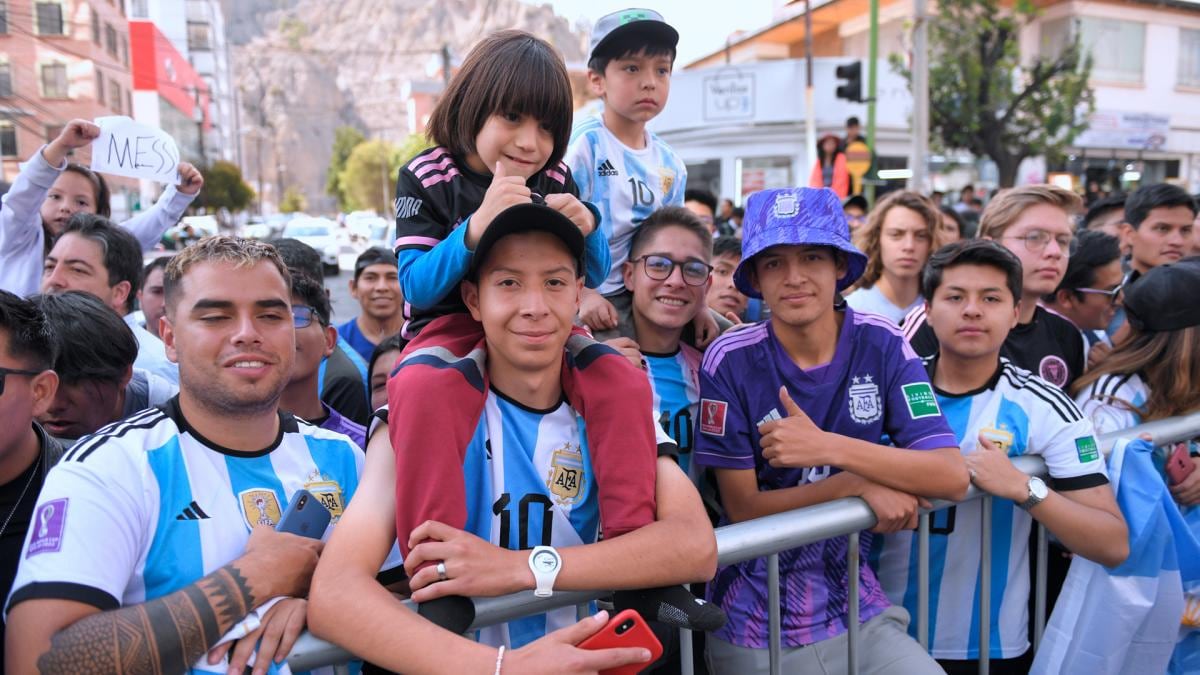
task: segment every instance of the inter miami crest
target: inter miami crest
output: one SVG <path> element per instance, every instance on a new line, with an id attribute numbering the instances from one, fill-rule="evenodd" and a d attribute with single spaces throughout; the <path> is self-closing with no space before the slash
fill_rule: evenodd
<path id="1" fill-rule="evenodd" d="M 582 483 L 584 479 L 584 462 L 580 445 L 567 443 L 552 454 L 548 485 L 555 502 L 562 507 L 572 505 L 579 500 Z"/>
<path id="2" fill-rule="evenodd" d="M 882 407 L 879 395 L 879 387 L 872 380 L 872 375 L 852 377 L 853 384 L 848 388 L 849 402 L 849 410 L 854 421 L 861 424 L 870 424 L 880 419 L 882 415 Z"/>

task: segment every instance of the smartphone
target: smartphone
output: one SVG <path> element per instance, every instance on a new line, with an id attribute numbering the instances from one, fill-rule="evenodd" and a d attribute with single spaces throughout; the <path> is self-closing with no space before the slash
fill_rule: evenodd
<path id="1" fill-rule="evenodd" d="M 640 664 L 633 664 L 608 670 L 600 671 L 600 675 L 636 675 L 662 656 L 663 647 L 649 626 L 636 610 L 627 609 L 612 617 L 600 631 L 581 642 L 578 646 L 583 649 L 597 650 L 601 649 L 631 647 L 640 647 L 648 649 L 651 653 L 651 661 Z"/>
<path id="2" fill-rule="evenodd" d="M 322 538 L 331 520 L 331 514 L 327 508 L 306 489 L 301 488 L 294 493 L 288 506 L 276 527 L 278 531 L 316 539 Z"/>
<path id="3" fill-rule="evenodd" d="M 1188 443 L 1182 442 L 1175 445 L 1166 462 L 1165 471 L 1171 485 L 1176 485 L 1184 481 L 1195 469 L 1195 464 L 1190 456 Z"/>

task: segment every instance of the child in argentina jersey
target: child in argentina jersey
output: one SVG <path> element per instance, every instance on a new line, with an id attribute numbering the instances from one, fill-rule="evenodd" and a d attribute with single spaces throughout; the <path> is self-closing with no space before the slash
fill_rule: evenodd
<path id="1" fill-rule="evenodd" d="M 593 116 L 580 121 L 572 131 L 570 143 L 564 159 L 577 186 L 579 199 L 594 205 L 600 210 L 599 225 L 608 243 L 611 259 L 608 277 L 597 289 L 603 296 L 623 291 L 622 266 L 628 259 L 632 235 L 641 222 L 661 206 L 683 206 L 687 172 L 684 162 L 667 144 L 653 133 L 646 131 L 646 141 L 642 149 L 630 148 L 619 140 L 605 125 L 601 116 Z"/>
<path id="2" fill-rule="evenodd" d="M 357 488 L 364 455 L 347 437 L 315 427 L 281 411 L 280 432 L 274 444 L 254 454 L 220 448 L 193 430 L 182 415 L 177 397 L 160 407 L 148 409 L 80 440 L 48 475 L 34 514 L 39 527 L 31 527 L 6 610 L 23 601 L 42 598 L 75 600 L 106 611 L 153 600 L 180 590 L 243 555 L 253 526 L 275 526 L 297 489 L 308 488 L 338 519 Z M 192 666 L 191 673 L 226 673 L 229 660 L 211 666 L 203 657 Z"/>
<path id="3" fill-rule="evenodd" d="M 937 402 L 966 455 L 978 451 L 978 436 L 986 437 L 1012 457 L 1035 454 L 1044 458 L 1055 489 L 1060 492 L 1108 484 L 1105 465 L 1090 422 L 1059 388 L 1002 358 L 993 377 L 982 389 L 956 396 L 936 389 Z M 972 660 L 979 658 L 979 582 L 982 521 L 981 500 L 974 500 L 931 513 L 929 639 L 932 656 L 939 659 Z M 1021 657 L 1030 647 L 1028 631 L 1029 541 L 1033 517 L 1008 499 L 992 499 L 991 586 L 989 655 L 993 660 Z M 911 530 L 883 536 L 877 576 L 891 601 L 917 616 L 917 538 Z M 925 361 L 932 378 L 937 364 L 936 357 Z M 908 630 L 916 637 L 915 621 Z"/>
<path id="4" fill-rule="evenodd" d="M 821 430 L 874 443 L 887 434 L 898 448 L 932 450 L 951 446 L 954 438 L 942 417 L 921 362 L 888 319 L 846 308 L 833 359 L 825 365 L 803 370 L 788 356 L 769 321 L 721 336 L 705 353 L 701 374 L 701 398 L 695 462 L 705 467 L 755 470 L 760 492 L 824 480 L 837 470 L 830 467 L 774 468 L 763 458 L 759 426 L 783 416 L 779 387 L 786 386 L 790 396 Z M 848 536 L 839 536 L 779 553 L 782 644 L 786 648 L 808 646 L 846 633 L 848 623 Z M 729 614 L 728 624 L 712 634 L 739 647 L 768 648 L 768 593 L 766 560 L 761 558 L 718 568 L 715 579 L 708 585 L 709 599 Z M 891 604 L 869 566 L 860 567 L 860 623 L 882 614 Z M 860 545 L 865 559 L 871 537 L 863 536 Z"/>
<path id="5" fill-rule="evenodd" d="M 658 354 L 642 351 L 653 391 L 655 410 L 659 412 L 658 423 L 678 447 L 678 464 L 696 482 L 695 470 L 691 468 L 691 454 L 694 447 L 695 423 L 699 401 L 699 371 L 703 355 L 691 345 L 681 343 L 675 354 Z"/>
<path id="6" fill-rule="evenodd" d="M 512 550 L 525 550 L 542 545 L 560 548 L 596 543 L 599 531 L 599 509 L 597 489 L 583 420 L 565 400 L 550 410 L 533 410 L 492 389 L 488 394 L 483 415 L 464 456 L 463 470 L 467 499 L 466 530 L 498 546 Z M 488 644 L 516 649 L 576 621 L 575 607 L 567 607 L 479 631 L 478 639 Z"/>

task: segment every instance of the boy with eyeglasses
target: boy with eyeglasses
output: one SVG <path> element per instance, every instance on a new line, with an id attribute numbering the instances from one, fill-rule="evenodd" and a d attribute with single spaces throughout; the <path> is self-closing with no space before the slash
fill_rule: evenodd
<path id="1" fill-rule="evenodd" d="M 321 362 L 335 351 L 338 335 L 337 331 L 330 323 L 330 306 L 323 286 L 305 274 L 293 271 L 291 275 L 291 309 L 296 335 L 296 352 L 288 383 L 280 397 L 280 408 L 318 427 L 344 434 L 352 439 L 361 449 L 365 449 L 365 427 L 347 418 L 321 400 L 318 382 Z"/>
<path id="2" fill-rule="evenodd" d="M 1071 191 L 1051 185 L 1029 185 L 1002 191 L 989 203 L 980 220 L 979 237 L 997 241 L 1011 251 L 1021 262 L 1023 271 L 1023 292 L 1018 323 L 1010 332 L 1003 346 L 1001 355 L 1064 390 L 1085 371 L 1085 344 L 1077 328 L 1068 320 L 1041 306 L 1038 300 L 1057 289 L 1064 277 L 1074 246 L 1072 217 L 1082 209 L 1082 199 Z M 905 336 L 919 355 L 928 357 L 938 353 L 938 339 L 925 319 L 926 309 L 921 305 L 908 314 L 903 323 Z"/>

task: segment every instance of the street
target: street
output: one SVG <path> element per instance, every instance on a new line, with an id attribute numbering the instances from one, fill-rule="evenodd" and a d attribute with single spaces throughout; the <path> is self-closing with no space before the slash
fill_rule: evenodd
<path id="1" fill-rule="evenodd" d="M 339 258 L 341 272 L 335 276 L 326 274 L 325 285 L 328 290 L 332 312 L 332 321 L 334 325 L 340 324 L 358 315 L 360 306 L 352 296 L 349 288 L 350 282 L 353 278 L 353 268 L 357 253 L 351 252 L 344 252 L 349 249 L 345 249 Z"/>

